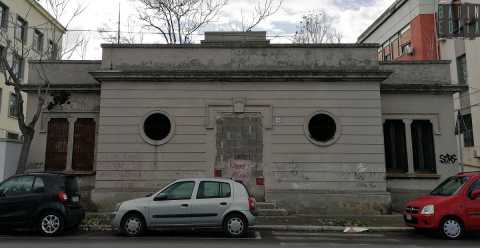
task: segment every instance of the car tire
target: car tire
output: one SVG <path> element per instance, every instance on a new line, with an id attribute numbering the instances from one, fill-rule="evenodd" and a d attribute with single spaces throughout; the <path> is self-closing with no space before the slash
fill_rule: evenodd
<path id="1" fill-rule="evenodd" d="M 240 214 L 229 214 L 225 219 L 223 224 L 223 228 L 225 233 L 228 237 L 236 238 L 243 237 L 247 234 L 248 230 L 248 222 L 244 216 Z"/>
<path id="2" fill-rule="evenodd" d="M 129 237 L 135 237 L 143 235 L 146 229 L 146 224 L 144 218 L 140 214 L 136 213 L 131 213 L 133 214 L 127 214 L 122 220 L 120 228 L 121 230 L 121 234 L 122 234 Z"/>
<path id="3" fill-rule="evenodd" d="M 452 240 L 457 240 L 462 238 L 464 234 L 465 230 L 463 223 L 457 218 L 453 217 L 448 217 L 444 219 L 443 219 L 440 225 L 440 231 L 444 238 Z"/>
<path id="4" fill-rule="evenodd" d="M 38 220 L 38 227 L 37 227 L 41 235 L 44 236 L 50 237 L 57 236 L 63 231 L 64 225 L 64 216 L 60 213 L 56 211 L 48 211 L 41 214 Z"/>

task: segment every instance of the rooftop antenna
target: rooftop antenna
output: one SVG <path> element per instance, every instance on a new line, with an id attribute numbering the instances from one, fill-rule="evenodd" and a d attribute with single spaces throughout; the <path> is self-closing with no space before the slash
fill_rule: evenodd
<path id="1" fill-rule="evenodd" d="M 121 26 L 121 3 L 119 2 L 118 18 L 118 22 L 117 37 L 117 44 L 120 44 L 120 40 Z"/>

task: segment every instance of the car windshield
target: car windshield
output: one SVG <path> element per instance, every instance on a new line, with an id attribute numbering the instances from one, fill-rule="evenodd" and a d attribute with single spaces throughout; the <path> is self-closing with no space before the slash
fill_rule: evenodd
<path id="1" fill-rule="evenodd" d="M 459 189 L 463 186 L 468 179 L 468 177 L 464 176 L 454 176 L 456 177 L 451 177 L 449 178 L 441 184 L 434 190 L 432 191 L 430 195 L 437 196 L 451 196 L 457 193 Z"/>

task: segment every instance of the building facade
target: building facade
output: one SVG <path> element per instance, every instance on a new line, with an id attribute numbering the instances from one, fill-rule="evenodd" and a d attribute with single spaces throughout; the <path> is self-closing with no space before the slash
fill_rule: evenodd
<path id="1" fill-rule="evenodd" d="M 7 58 L 14 67 L 18 77 L 25 82 L 28 77 L 28 61 L 32 59 L 57 59 L 59 55 L 58 52 L 61 46 L 62 37 L 66 30 L 58 21 L 54 18 L 35 0 L 0 0 L 0 52 L 7 55 Z M 21 140 L 21 135 L 17 121 L 17 108 L 16 104 L 17 98 L 12 87 L 5 84 L 4 74 L 0 73 L 0 139 L 6 139 Z"/>
<path id="2" fill-rule="evenodd" d="M 268 43 L 265 32 L 227 33 L 207 33 L 202 44 L 176 45 L 103 45 L 103 61 L 67 61 L 35 62 L 30 66 L 43 66 L 51 76 L 51 96 L 48 109 L 43 111 L 29 161 L 31 170 L 57 170 L 82 176 L 82 185 L 95 206 L 101 209 L 111 209 L 116 202 L 151 193 L 177 178 L 214 176 L 231 177 L 244 182 L 259 201 L 274 202 L 294 213 L 347 214 L 377 214 L 390 212 L 393 201 L 400 205 L 402 200 L 397 191 L 389 191 L 388 184 L 399 184 L 421 194 L 457 171 L 455 161 L 442 161 L 442 156 L 455 155 L 454 121 L 451 116 L 454 92 L 462 91 L 465 87 L 450 85 L 449 62 L 404 62 L 380 64 L 377 59 L 378 46 L 369 44 L 304 45 Z M 25 89 L 29 93 L 28 117 L 32 113 L 36 100 L 35 86 L 39 75 L 32 75 Z M 399 170 L 396 174 L 387 175 L 385 155 L 392 157 L 402 157 L 408 166 L 396 165 Z M 422 183 L 411 184 L 414 179 Z M 383 125 L 388 131 L 384 136 Z M 409 175 L 400 170 L 409 170 Z"/>
<path id="3" fill-rule="evenodd" d="M 461 146 L 463 151 L 462 155 L 465 165 L 471 168 L 480 168 L 480 72 L 475 68 L 480 68 L 480 0 L 453 0 L 448 1 L 436 0 L 398 0 L 375 21 L 358 39 L 358 43 L 378 43 L 383 45 L 378 52 L 379 61 L 398 61 L 447 60 L 451 61 L 450 67 L 452 83 L 466 86 L 470 89 L 462 94 L 454 94 L 455 106 L 452 112 L 452 118 L 457 118 L 457 112 L 460 111 L 465 129 L 462 139 Z"/>

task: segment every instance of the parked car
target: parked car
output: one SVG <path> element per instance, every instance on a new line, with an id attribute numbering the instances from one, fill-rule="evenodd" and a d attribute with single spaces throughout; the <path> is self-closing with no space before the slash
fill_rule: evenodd
<path id="1" fill-rule="evenodd" d="M 35 174 L 20 175 L 9 178 L 0 184 L 0 226 L 4 227 L 19 228 L 34 228 L 39 231 L 42 235 L 49 236 L 53 236 L 57 235 L 67 228 L 74 228 L 79 226 L 85 215 L 84 211 L 79 202 L 80 198 L 78 182 L 76 177 L 53 173 L 33 173 Z"/>
<path id="2" fill-rule="evenodd" d="M 140 236 L 148 229 L 153 229 L 173 227 L 221 227 L 229 237 L 241 237 L 247 233 L 249 227 L 255 224 L 255 201 L 243 184 L 229 179 L 200 179 L 185 179 L 175 181 L 156 193 L 146 197 L 118 203 L 115 209 L 112 225 L 113 229 L 127 236 Z"/>
<path id="3" fill-rule="evenodd" d="M 455 176 L 449 178 L 442 183 L 428 195 L 417 198 L 408 202 L 404 213 L 404 218 L 407 225 L 419 229 L 430 229 L 439 230 L 446 239 L 459 239 L 464 235 L 466 231 L 480 231 L 480 172 L 470 172 L 468 173 L 461 173 Z"/>

